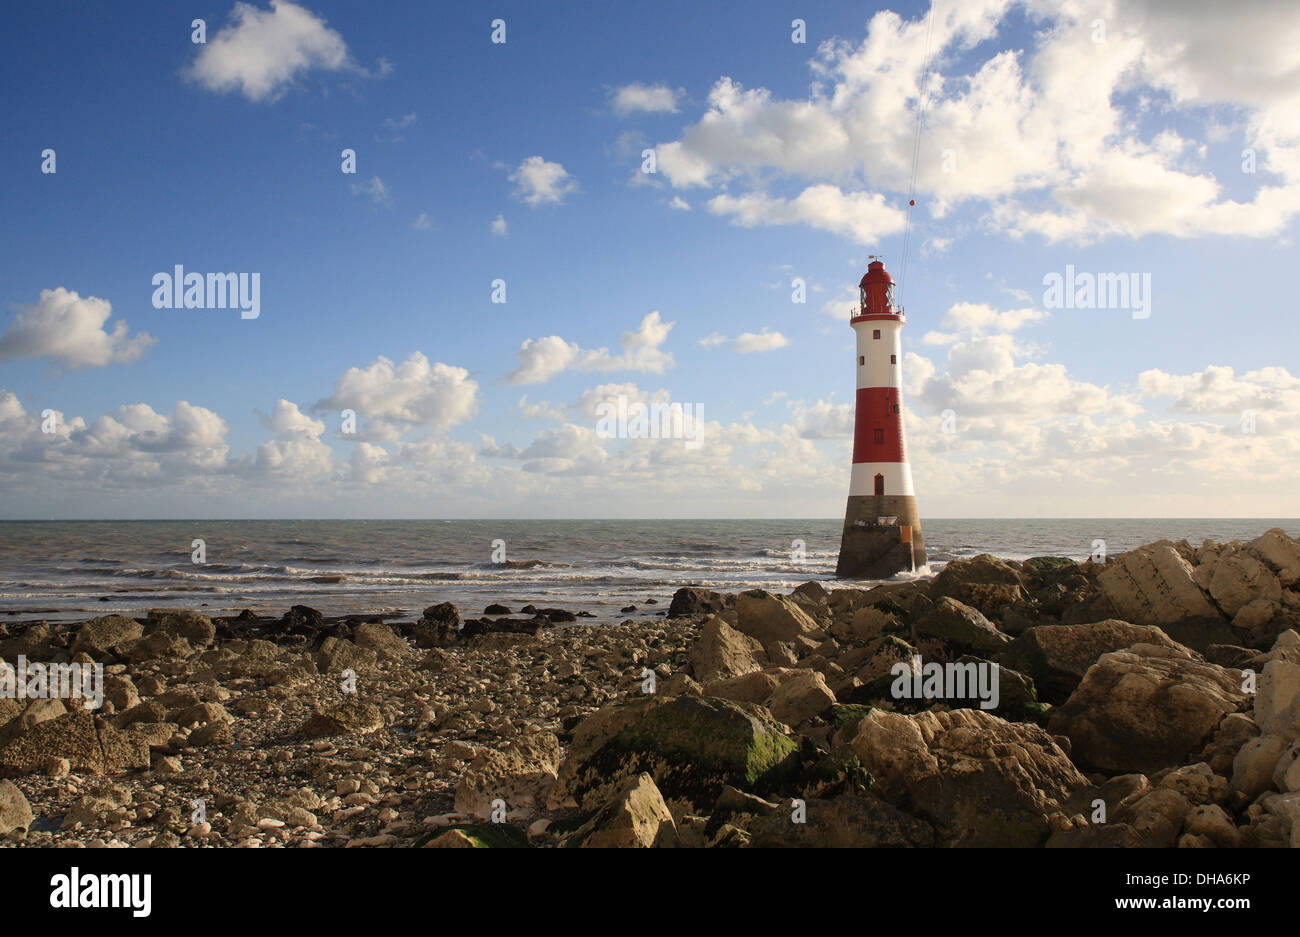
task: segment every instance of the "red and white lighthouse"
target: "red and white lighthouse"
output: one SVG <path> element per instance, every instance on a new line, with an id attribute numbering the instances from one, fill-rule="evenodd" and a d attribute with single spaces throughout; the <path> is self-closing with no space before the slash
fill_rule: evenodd
<path id="1" fill-rule="evenodd" d="M 859 304 L 849 321 L 856 334 L 856 399 L 852 473 L 836 576 L 852 578 L 884 578 L 925 565 L 926 557 L 911 475 L 903 413 L 901 330 L 905 322 L 904 309 L 895 303 L 895 283 L 881 260 L 873 258 L 859 286 Z"/>

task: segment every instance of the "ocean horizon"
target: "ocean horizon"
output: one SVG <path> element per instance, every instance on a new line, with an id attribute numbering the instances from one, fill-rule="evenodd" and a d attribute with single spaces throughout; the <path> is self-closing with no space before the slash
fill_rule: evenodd
<path id="1" fill-rule="evenodd" d="M 449 600 L 470 615 L 497 601 L 514 608 L 527 603 L 589 612 L 598 623 L 657 613 L 678 588 L 692 584 L 727 592 L 753 587 L 787 591 L 808 580 L 833 582 L 842 520 L 835 518 L 787 519 L 522 519 L 104 520 L 0 521 L 0 615 L 65 620 L 118 612 L 134 615 L 157 606 L 199 608 L 209 614 L 278 613 L 296 604 L 311 605 L 328 614 L 386 613 L 418 616 L 424 607 Z M 929 563 L 919 570 L 893 577 L 893 581 L 934 575 L 953 559 L 988 553 L 1013 560 L 1048 554 L 1084 560 L 1102 540 L 1108 556 L 1157 540 L 1250 540 L 1274 526 L 1300 536 L 1300 518 L 936 518 L 923 521 Z"/>

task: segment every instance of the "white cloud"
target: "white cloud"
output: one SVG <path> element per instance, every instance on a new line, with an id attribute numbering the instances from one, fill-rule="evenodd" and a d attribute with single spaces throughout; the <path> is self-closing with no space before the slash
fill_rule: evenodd
<path id="1" fill-rule="evenodd" d="M 691 211 L 691 205 L 679 196 L 674 196 L 670 202 L 670 207 L 678 210 L 687 211 Z"/>
<path id="2" fill-rule="evenodd" d="M 917 203 L 941 218 L 965 201 L 973 203 L 983 226 L 1012 235 L 1087 242 L 1110 236 L 1275 235 L 1300 212 L 1300 85 L 1295 80 L 1300 23 L 1266 0 L 1194 8 L 1152 0 L 1078 0 L 1064 5 L 1042 1 L 974 0 L 935 8 L 931 71 L 923 76 L 928 38 L 925 13 L 909 21 L 890 11 L 875 13 L 861 42 L 828 41 L 817 49 L 809 95 L 782 100 L 766 88 L 744 88 L 726 76 L 714 82 L 704 114 L 673 140 L 657 145 L 660 169 L 675 188 L 727 186 L 710 206 L 743 225 L 807 223 L 864 243 L 898 228 L 894 197 L 873 206 L 873 220 L 856 220 L 846 201 L 909 191 L 916 112 L 922 97 L 928 102 L 917 179 Z M 1227 114 L 1259 156 L 1261 173 L 1243 181 L 1235 151 L 1221 178 L 1211 173 L 1196 142 L 1220 130 Z M 1025 5 L 1036 30 L 1026 49 L 980 45 L 1010 21 L 1009 11 Z M 804 194 L 792 200 L 770 191 L 787 180 L 802 180 Z M 942 253 L 949 238 L 932 236 L 922 247 L 929 254 Z M 1093 42 L 1091 23 L 1100 18 L 1107 26 L 1105 42 Z M 829 186 L 819 205 L 799 205 L 800 198 Z M 1251 63 L 1221 80 L 1225 62 Z"/>
<path id="3" fill-rule="evenodd" d="M 790 343 L 787 338 L 779 332 L 769 332 L 766 327 L 759 333 L 742 333 L 733 341 L 731 348 L 738 353 L 749 353 L 769 351 L 778 349 L 786 346 Z"/>
<path id="4" fill-rule="evenodd" d="M 526 158 L 508 177 L 515 185 L 515 196 L 527 204 L 534 207 L 546 204 L 562 204 L 566 197 L 578 190 L 578 183 L 564 168 L 561 164 L 547 161 L 540 156 Z"/>
<path id="5" fill-rule="evenodd" d="M 422 231 L 432 230 L 433 224 L 431 217 L 425 212 L 421 212 L 412 222 L 412 227 L 417 230 Z"/>
<path id="6" fill-rule="evenodd" d="M 851 439 L 854 431 L 854 403 L 836 404 L 821 400 L 810 406 L 796 405 L 793 426 L 799 437 L 806 439 Z"/>
<path id="7" fill-rule="evenodd" d="M 229 450 L 225 438 L 229 425 L 214 411 L 179 400 L 170 415 L 160 414 L 144 403 L 125 405 L 89 424 L 82 418 L 58 413 L 54 433 L 43 433 L 41 413 L 28 413 L 12 392 L 0 390 L 0 477 L 11 481 L 26 476 L 47 483 L 74 482 L 100 492 L 121 487 L 175 485 L 225 472 Z"/>
<path id="8" fill-rule="evenodd" d="M 0 340 L 0 361 L 10 361 L 15 359 L 48 357 L 70 368 L 107 365 L 113 363 L 131 363 L 138 360 L 157 340 L 143 331 L 130 336 L 126 320 L 116 320 L 110 333 L 104 327 L 112 313 L 109 301 L 90 296 L 83 299 L 77 292 L 59 288 L 41 291 L 37 305 L 15 305 L 16 316 Z"/>
<path id="9" fill-rule="evenodd" d="M 508 235 L 508 224 L 501 213 L 491 222 L 491 230 L 494 235 L 504 237 Z"/>
<path id="10" fill-rule="evenodd" d="M 315 68 L 333 71 L 352 67 L 346 45 L 340 34 L 326 26 L 325 21 L 301 6 L 284 0 L 271 0 L 271 10 L 262 10 L 244 1 L 235 4 L 230 23 L 200 47 L 196 58 L 185 74 L 211 91 L 241 93 L 250 101 L 276 100 L 296 78 Z"/>
<path id="11" fill-rule="evenodd" d="M 902 211 L 887 205 L 881 193 L 852 192 L 847 194 L 834 185 L 822 184 L 808 187 L 791 200 L 754 192 L 737 197 L 725 194 L 716 196 L 708 202 L 708 210 L 714 214 L 729 216 L 734 224 L 746 227 L 800 224 L 842 235 L 864 245 L 876 244 L 882 236 L 902 231 L 907 219 Z"/>
<path id="12" fill-rule="evenodd" d="M 555 335 L 526 340 L 516 354 L 520 362 L 519 366 L 504 376 L 509 384 L 533 384 L 547 381 L 571 367 L 586 371 L 604 371 L 627 370 L 661 374 L 675 363 L 672 354 L 661 349 L 675 323 L 662 321 L 658 310 L 646 314 L 636 330 L 625 332 L 620 341 L 621 353 L 616 355 L 606 348 L 586 349 Z"/>
<path id="13" fill-rule="evenodd" d="M 613 109 L 621 116 L 639 112 L 662 113 L 676 113 L 678 93 L 664 84 L 650 86 L 640 83 L 633 83 L 615 89 L 611 95 Z"/>
<path id="14" fill-rule="evenodd" d="M 324 432 L 325 424 L 308 416 L 301 411 L 297 404 L 282 398 L 276 402 L 271 415 L 267 416 L 258 412 L 258 416 L 263 425 L 276 435 L 278 439 L 286 440 L 319 438 Z"/>
<path id="15" fill-rule="evenodd" d="M 315 411 L 353 409 L 363 427 L 363 438 L 392 440 L 416 426 L 444 430 L 468 421 L 477 411 L 478 385 L 464 368 L 440 363 L 431 363 L 422 352 L 414 352 L 398 366 L 382 355 L 365 368 L 352 367 L 336 381 L 333 394 L 314 405 Z"/>
<path id="16" fill-rule="evenodd" d="M 614 356 L 605 347 L 584 352 L 579 366 L 585 370 L 611 371 L 616 370 L 630 370 L 661 374 L 674 363 L 673 355 L 661 349 L 675 323 L 662 321 L 659 311 L 655 310 L 645 316 L 635 331 L 625 332 L 620 341 L 622 353 Z"/>
<path id="17" fill-rule="evenodd" d="M 554 335 L 536 339 L 526 339 L 516 354 L 520 361 L 519 366 L 504 377 L 508 383 L 517 385 L 542 383 L 549 380 L 566 369 L 576 361 L 580 352 L 579 346 Z"/>
<path id="18" fill-rule="evenodd" d="M 952 344 L 964 338 L 975 338 L 994 333 L 1005 334 L 1017 331 L 1025 325 L 1048 318 L 1048 312 L 1034 307 L 1025 307 L 1013 310 L 1001 311 L 985 303 L 959 302 L 950 307 L 943 317 L 942 326 L 955 331 L 947 332 L 931 331 L 925 334 L 922 340 L 925 344 L 936 345 Z"/>
<path id="19" fill-rule="evenodd" d="M 715 332 L 699 340 L 698 344 L 706 348 L 710 348 L 728 344 L 732 351 L 743 354 L 776 350 L 789 344 L 788 340 L 781 332 L 772 332 L 765 326 L 759 333 L 748 332 L 738 335 L 734 340 Z"/>
<path id="20" fill-rule="evenodd" d="M 1265 425 L 1270 425 L 1273 418 L 1280 417 L 1293 423 L 1300 422 L 1300 377 L 1293 376 L 1286 368 L 1274 367 L 1250 371 L 1237 378 L 1233 368 L 1226 366 L 1210 366 L 1199 372 L 1188 375 L 1173 375 L 1158 369 L 1146 370 L 1139 375 L 1139 388 L 1143 397 L 1173 397 L 1169 407 L 1172 412 L 1240 417 L 1245 410 L 1261 411 L 1260 418 Z"/>
<path id="21" fill-rule="evenodd" d="M 390 454 L 383 446 L 362 440 L 353 447 L 351 457 L 351 480 L 368 485 L 377 485 L 384 482 L 388 473 Z"/>

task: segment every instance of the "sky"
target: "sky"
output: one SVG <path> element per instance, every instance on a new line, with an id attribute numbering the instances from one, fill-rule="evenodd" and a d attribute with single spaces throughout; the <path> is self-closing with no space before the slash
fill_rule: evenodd
<path id="1" fill-rule="evenodd" d="M 1300 336 L 1294 280 L 1300 193 L 1300 17 L 1290 2 L 1043 2 L 602 4 L 253 3 L 141 3 L 55 3 L 11 8 L 0 46 L 0 518 L 381 517 L 836 517 L 843 513 L 851 461 L 855 352 L 848 312 L 870 255 L 884 256 L 904 306 L 905 412 L 921 517 L 1300 516 Z M 702 418 L 696 438 L 622 438 L 601 428 L 602 401 L 682 405 Z M 197 308 L 168 308 L 157 275 L 238 273 L 259 286 L 256 316 L 196 295 Z"/>

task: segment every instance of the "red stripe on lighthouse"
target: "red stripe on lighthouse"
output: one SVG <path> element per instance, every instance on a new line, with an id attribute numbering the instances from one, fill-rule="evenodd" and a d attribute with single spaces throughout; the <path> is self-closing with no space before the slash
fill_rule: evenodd
<path id="1" fill-rule="evenodd" d="M 898 388 L 880 387 L 857 389 L 853 457 L 853 463 L 904 463 L 909 461 L 903 424 L 901 393 Z"/>

